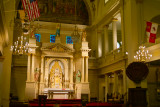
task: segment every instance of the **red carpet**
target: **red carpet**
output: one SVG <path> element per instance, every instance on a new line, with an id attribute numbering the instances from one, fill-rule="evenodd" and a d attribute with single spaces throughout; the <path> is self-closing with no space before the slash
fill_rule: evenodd
<path id="1" fill-rule="evenodd" d="M 58 103 L 59 107 L 82 107 L 82 103 L 81 99 L 47 99 L 45 103 L 45 107 L 53 107 L 57 105 Z M 122 104 L 118 104 L 104 103 L 99 103 L 93 102 L 95 103 L 90 103 L 86 104 L 86 107 L 121 107 L 124 105 Z M 29 101 L 29 107 L 38 107 L 39 105 L 38 99 L 34 99 L 33 101 Z M 43 107 L 43 102 L 40 103 L 42 103 L 41 106 Z"/>

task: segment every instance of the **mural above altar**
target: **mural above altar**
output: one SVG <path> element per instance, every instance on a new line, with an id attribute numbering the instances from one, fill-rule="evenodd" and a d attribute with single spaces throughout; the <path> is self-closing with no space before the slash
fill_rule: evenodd
<path id="1" fill-rule="evenodd" d="M 38 0 L 38 5 L 40 12 L 41 16 L 40 14 L 40 21 L 54 22 L 59 23 L 67 23 L 74 24 L 75 22 L 74 23 L 75 17 L 75 0 Z M 89 24 L 88 18 L 89 20 L 88 15 L 87 8 L 83 0 L 77 0 L 76 6 L 77 5 L 76 11 L 77 13 L 76 17 L 77 21 L 76 21 L 78 24 L 87 25 Z"/>

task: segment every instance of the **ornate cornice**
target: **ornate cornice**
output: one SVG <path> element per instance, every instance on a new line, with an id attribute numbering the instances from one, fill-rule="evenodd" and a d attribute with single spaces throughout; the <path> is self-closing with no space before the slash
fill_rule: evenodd
<path id="1" fill-rule="evenodd" d="M 70 52 L 74 52 L 75 50 L 64 45 L 60 43 L 57 43 L 51 46 L 43 47 L 40 49 L 43 51 L 50 51 L 59 53 Z"/>
<path id="2" fill-rule="evenodd" d="M 82 53 L 83 52 L 90 52 L 92 50 L 90 49 L 80 49 Z"/>

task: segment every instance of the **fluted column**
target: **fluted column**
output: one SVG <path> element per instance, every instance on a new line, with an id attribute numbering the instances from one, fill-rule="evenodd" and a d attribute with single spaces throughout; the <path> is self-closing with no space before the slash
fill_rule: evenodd
<path id="1" fill-rule="evenodd" d="M 81 79 L 81 83 L 84 83 L 84 56 L 82 56 L 82 60 L 81 67 L 82 65 L 81 69 L 82 67 L 82 73 L 81 71 L 82 74 Z"/>
<path id="2" fill-rule="evenodd" d="M 116 23 L 118 20 L 114 18 L 112 21 L 112 25 L 113 35 L 113 50 L 117 49 L 117 27 Z"/>
<path id="3" fill-rule="evenodd" d="M 35 56 L 36 55 L 32 54 L 32 66 L 31 77 L 31 81 L 34 81 L 34 74 L 35 66 L 34 68 L 35 62 Z"/>
<path id="4" fill-rule="evenodd" d="M 70 58 L 70 83 L 73 83 L 73 58 Z"/>
<path id="5" fill-rule="evenodd" d="M 31 77 L 31 54 L 28 54 L 28 58 L 27 71 L 27 81 L 30 81 L 31 79 L 30 75 Z"/>
<path id="6" fill-rule="evenodd" d="M 85 78 L 85 82 L 89 83 L 88 82 L 88 56 L 86 56 L 85 59 L 85 65 L 86 63 L 85 67 L 86 65 L 85 70 L 85 74 L 86 72 Z"/>
<path id="7" fill-rule="evenodd" d="M 108 42 L 109 44 L 108 39 L 108 29 L 109 25 L 105 25 L 104 28 L 104 40 L 103 38 L 104 43 L 103 56 L 105 56 L 108 51 L 109 53 L 109 46 Z"/>
<path id="8" fill-rule="evenodd" d="M 43 77 L 44 73 L 44 56 L 41 56 L 41 73 L 40 78 L 40 82 L 44 82 L 44 77 L 43 79 L 44 75 Z"/>

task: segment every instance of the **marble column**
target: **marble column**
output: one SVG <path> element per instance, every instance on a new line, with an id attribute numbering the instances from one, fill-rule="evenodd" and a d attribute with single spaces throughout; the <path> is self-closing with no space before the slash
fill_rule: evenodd
<path id="1" fill-rule="evenodd" d="M 113 94 L 117 94 L 117 90 L 118 86 L 117 81 L 118 83 L 118 76 L 116 72 L 114 74 L 114 83 L 113 90 Z"/>
<path id="2" fill-rule="evenodd" d="M 73 81 L 73 58 L 71 56 L 70 61 L 70 82 L 72 85 Z"/>
<path id="3" fill-rule="evenodd" d="M 122 44 L 122 50 L 123 54 L 126 54 L 127 51 L 125 45 L 125 37 L 124 35 L 125 31 L 124 33 L 125 28 L 123 27 L 125 27 L 124 22 L 124 12 L 123 8 L 125 7 L 123 7 L 124 1 L 122 0 L 120 2 L 121 7 L 120 5 L 120 7 L 121 21 L 121 30 Z"/>
<path id="4" fill-rule="evenodd" d="M 31 77 L 31 81 L 34 82 L 34 74 L 35 66 L 34 68 L 35 62 L 35 56 L 36 55 L 32 54 L 32 66 Z"/>
<path id="5" fill-rule="evenodd" d="M 102 57 L 102 30 L 97 30 L 97 34 L 96 32 L 97 36 L 97 57 Z"/>
<path id="6" fill-rule="evenodd" d="M 117 49 L 117 25 L 116 24 L 118 20 L 114 18 L 112 21 L 112 25 L 113 35 L 113 50 Z"/>
<path id="7" fill-rule="evenodd" d="M 85 82 L 88 83 L 88 56 L 86 56 L 85 59 L 85 65 L 86 63 L 85 68 L 85 74 L 86 72 L 85 78 Z"/>
<path id="8" fill-rule="evenodd" d="M 107 98 L 108 90 L 108 82 L 109 84 L 108 79 L 108 75 L 105 75 L 105 102 L 107 102 Z"/>
<path id="9" fill-rule="evenodd" d="M 109 25 L 105 25 L 104 28 L 104 37 L 103 41 L 104 43 L 103 56 L 105 56 L 108 51 L 109 53 L 109 45 L 108 41 L 109 43 L 108 38 L 108 29 Z"/>
<path id="10" fill-rule="evenodd" d="M 84 83 L 84 56 L 82 56 L 82 61 L 81 66 L 82 70 L 81 68 L 81 75 L 82 73 L 81 78 L 81 83 Z"/>
<path id="11" fill-rule="evenodd" d="M 27 72 L 27 82 L 29 82 L 31 78 L 30 79 L 31 73 L 31 54 L 28 54 L 28 59 Z"/>
<path id="12" fill-rule="evenodd" d="M 44 77 L 43 79 L 44 75 L 43 77 L 44 73 L 44 56 L 41 56 L 41 71 L 40 78 L 40 82 L 44 82 Z"/>

